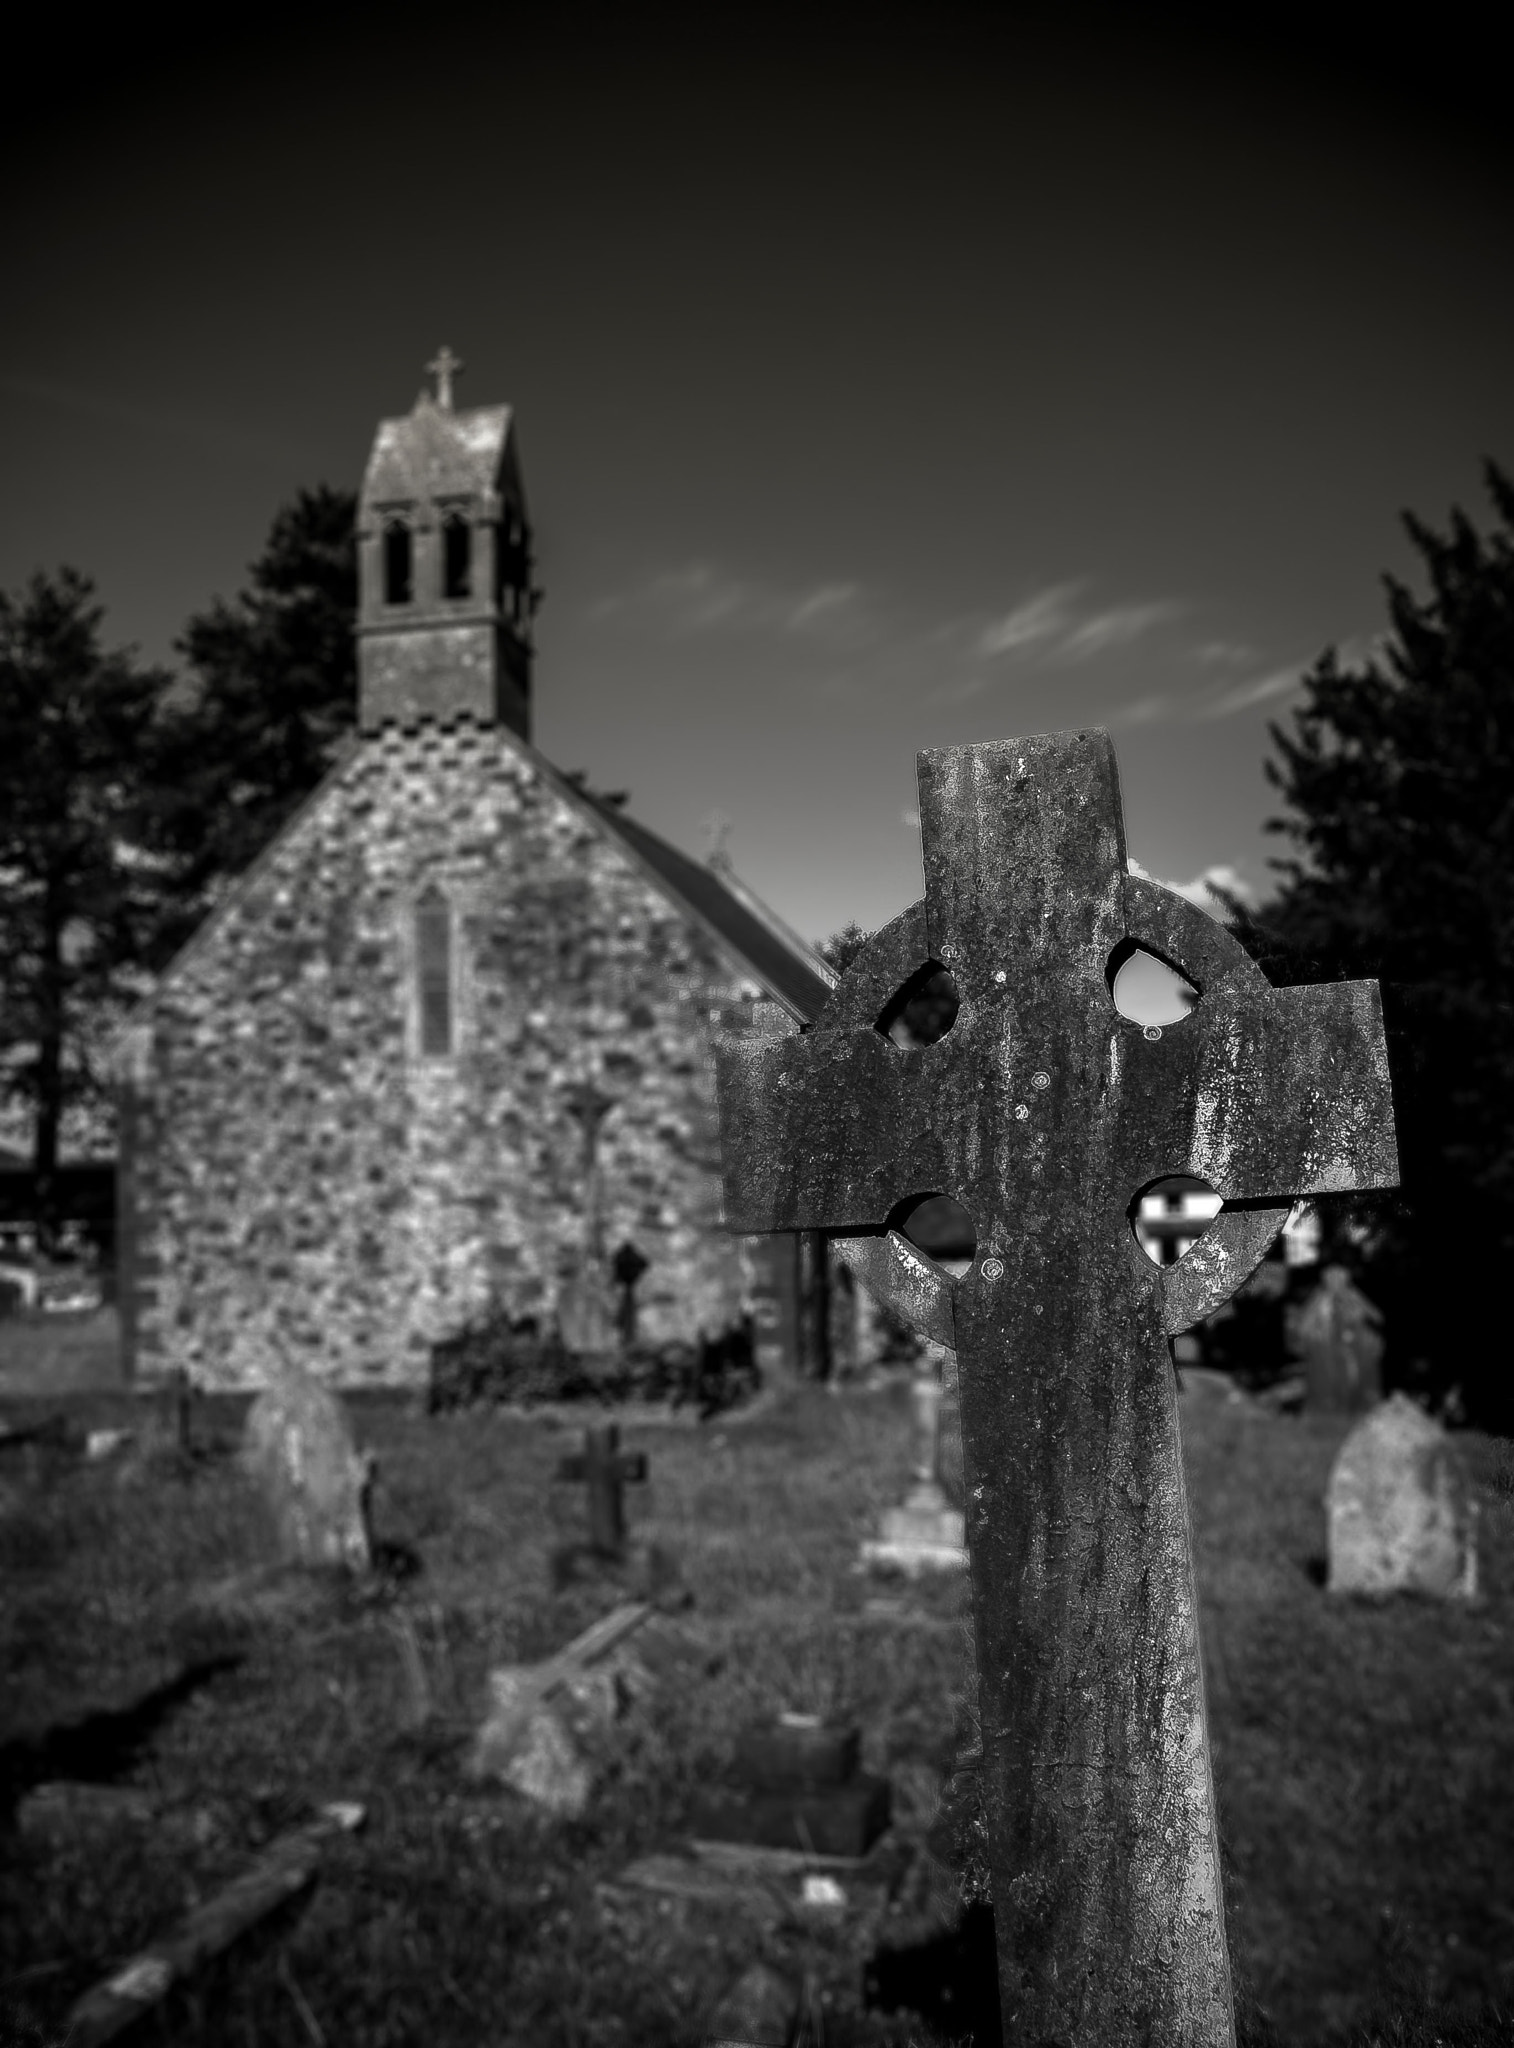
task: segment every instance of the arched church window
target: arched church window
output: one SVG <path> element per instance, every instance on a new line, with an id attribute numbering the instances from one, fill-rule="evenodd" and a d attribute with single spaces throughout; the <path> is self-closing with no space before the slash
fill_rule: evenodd
<path id="1" fill-rule="evenodd" d="M 454 1029 L 452 963 L 453 942 L 451 906 L 440 895 L 432 893 L 421 899 L 415 909 L 415 961 L 419 1051 L 422 1058 L 445 1058 L 452 1054 Z"/>
<path id="2" fill-rule="evenodd" d="M 384 555 L 384 601 L 388 604 L 407 604 L 413 599 L 413 545 L 410 526 L 402 520 L 392 520 L 385 526 L 383 539 Z"/>
<path id="3" fill-rule="evenodd" d="M 448 514 L 443 523 L 443 574 L 444 596 L 449 599 L 466 598 L 471 594 L 472 549 L 472 529 L 467 519 L 459 513 Z"/>

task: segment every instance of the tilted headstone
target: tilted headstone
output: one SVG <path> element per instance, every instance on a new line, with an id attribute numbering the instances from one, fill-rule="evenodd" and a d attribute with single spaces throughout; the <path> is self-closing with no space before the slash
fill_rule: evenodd
<path id="1" fill-rule="evenodd" d="M 630 1708 L 655 1695 L 661 1682 L 685 1688 L 709 1668 L 696 1643 L 658 1616 L 647 1602 L 630 1602 L 602 1617 L 555 1655 L 535 1665 L 503 1665 L 489 1672 L 489 1710 L 477 1733 L 467 1767 L 470 1776 L 498 1779 L 550 1814 L 571 1817 L 582 1814 L 591 1798 L 607 1734 Z"/>
<path id="2" fill-rule="evenodd" d="M 904 1505 L 884 1512 L 879 1538 L 864 1541 L 860 1550 L 864 1563 L 895 1567 L 913 1578 L 926 1570 L 955 1569 L 966 1565 L 964 1515 L 950 1506 L 940 1482 L 940 1414 L 944 1389 L 930 1366 L 916 1375 L 912 1387 L 916 1435 L 914 1483 Z"/>
<path id="3" fill-rule="evenodd" d="M 287 1361 L 250 1407 L 244 1429 L 244 1458 L 271 1510 L 282 1558 L 307 1565 L 342 1565 L 355 1570 L 367 1569 L 373 1558 L 367 1506 L 374 1476 L 373 1459 L 358 1452 L 339 1396 L 298 1365 Z"/>
<path id="4" fill-rule="evenodd" d="M 1337 1457 L 1326 1489 L 1329 1591 L 1378 1595 L 1408 1591 L 1446 1599 L 1474 1599 L 1477 1589 L 1475 1503 L 1461 1459 L 1445 1428 L 1403 1394 L 1396 1393 L 1352 1429 Z"/>
<path id="5" fill-rule="evenodd" d="M 1355 1286 L 1345 1268 L 1331 1263 L 1323 1268 L 1317 1288 L 1297 1312 L 1293 1335 L 1306 1364 L 1306 1407 L 1314 1413 L 1360 1413 L 1375 1407 L 1382 1398 L 1380 1365 L 1383 1349 L 1381 1313 Z"/>
<path id="6" fill-rule="evenodd" d="M 1187 901 L 1128 870 L 1114 754 L 1107 733 L 1083 731 L 927 752 L 918 761 L 926 897 L 872 939 L 801 1036 L 725 1043 L 719 1053 L 727 1227 L 740 1233 L 796 1228 L 875 1234 L 866 1283 L 958 1356 L 983 1766 L 1005 2038 L 1110 2043 L 1231 2044 L 1234 2033 L 1187 1511 L 1169 1338 L 1212 1312 L 1256 1266 L 1301 1195 L 1396 1184 L 1397 1164 L 1378 989 L 1364 982 L 1275 990 L 1230 934 Z M 1208 1181 L 1227 1205 L 1184 1259 L 1158 1268 L 1135 1241 L 1131 1208 L 1156 1181 L 1182 1173 Z M 1200 993 L 1188 1016 L 1166 1028 L 1128 1021 L 1112 1003 L 1112 976 L 1137 946 L 1163 958 Z M 973 1264 L 956 1279 L 886 1228 L 932 1193 L 963 1203 L 977 1228 Z M 936 1044 L 905 1050 L 876 1028 L 896 992 L 945 968 L 955 977 L 961 1008 Z"/>

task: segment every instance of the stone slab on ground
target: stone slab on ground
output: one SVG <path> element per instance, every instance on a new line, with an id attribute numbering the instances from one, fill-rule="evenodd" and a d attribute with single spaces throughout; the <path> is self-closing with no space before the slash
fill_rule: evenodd
<path id="1" fill-rule="evenodd" d="M 1476 1504 L 1463 1462 L 1446 1429 L 1402 1393 L 1396 1393 L 1350 1431 L 1332 1468 L 1326 1495 L 1328 1526 L 1328 1588 L 1331 1592 L 1376 1595 L 1410 1592 L 1448 1600 L 1471 1600 L 1477 1593 Z"/>
<path id="2" fill-rule="evenodd" d="M 134 2027 L 167 1992 L 312 1883 L 328 1841 L 363 1825 L 364 1808 L 356 1803 L 338 1802 L 325 1806 L 316 1821 L 279 1837 L 244 1873 L 195 1908 L 173 1932 L 129 1960 L 77 2002 L 69 2015 L 68 2048 L 98 2048 Z"/>
<path id="3" fill-rule="evenodd" d="M 697 1788 L 690 1805 L 689 1834 L 698 1842 L 732 1842 L 796 1850 L 810 1855 L 861 1858 L 887 1827 L 890 1814 L 890 1787 L 887 1780 L 862 1774 L 847 1784 L 814 1790 L 769 1791 L 735 1784 Z"/>

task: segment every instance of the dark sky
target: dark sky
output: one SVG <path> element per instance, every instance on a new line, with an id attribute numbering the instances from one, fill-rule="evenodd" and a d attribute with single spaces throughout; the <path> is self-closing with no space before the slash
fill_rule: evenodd
<path id="1" fill-rule="evenodd" d="M 1245 37 L 1065 10 L 1056 29 L 949 9 L 896 29 L 889 17 L 747 10 L 472 15 L 440 8 L 398 14 L 231 10 L 202 45 L 142 14 L 85 48 L 70 17 L 40 24 L 23 62 L 31 112 L 6 143 L 0 584 L 67 560 L 96 575 L 112 635 L 164 657 L 189 611 L 238 586 L 278 504 L 304 483 L 357 484 L 376 418 L 407 409 L 440 341 L 465 357 L 460 403 L 513 403 L 548 597 L 539 622 L 537 741 L 551 757 L 631 796 L 645 822 L 698 851 L 704 818 L 725 814 L 737 867 L 804 932 L 880 922 L 920 892 L 912 758 L 917 748 L 1097 722 L 1116 729 L 1133 855 L 1174 884 L 1220 867 L 1265 886 L 1266 722 L 1296 703 L 1295 676 L 1328 642 L 1361 652 L 1385 622 L 1379 573 L 1414 566 L 1397 514 L 1483 513 L 1481 458 L 1514 464 L 1514 173 L 1493 50 L 1455 10 L 1435 15 L 1433 44 L 1359 47 L 1319 14 Z"/>

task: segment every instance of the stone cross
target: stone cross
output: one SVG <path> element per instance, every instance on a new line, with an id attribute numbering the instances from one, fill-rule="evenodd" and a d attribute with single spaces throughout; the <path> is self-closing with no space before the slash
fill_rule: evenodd
<path id="1" fill-rule="evenodd" d="M 617 1105 L 617 1099 L 601 1092 L 589 1078 L 564 1090 L 565 1107 L 579 1125 L 582 1137 L 583 1209 L 583 1237 L 578 1267 L 565 1289 L 558 1310 L 568 1348 L 594 1357 L 611 1349 L 612 1335 L 603 1239 L 599 1139 L 606 1117 Z"/>
<path id="2" fill-rule="evenodd" d="M 584 1452 L 566 1456 L 559 1462 L 558 1479 L 588 1483 L 590 1547 L 599 1557 L 618 1558 L 625 1554 L 626 1540 L 623 1493 L 624 1483 L 646 1481 L 648 1464 L 644 1454 L 618 1451 L 619 1430 L 613 1425 L 586 1430 Z"/>
<path id="3" fill-rule="evenodd" d="M 460 374 L 465 365 L 448 346 L 443 345 L 435 357 L 426 366 L 427 371 L 436 378 L 436 391 L 435 402 L 439 409 L 451 410 L 453 406 L 452 380 L 455 375 Z"/>
<path id="4" fill-rule="evenodd" d="M 1114 750 L 1106 732 L 1083 731 L 924 752 L 918 762 L 926 897 L 874 937 L 801 1035 L 723 1043 L 719 1051 L 727 1227 L 737 1232 L 807 1229 L 872 1235 L 872 1264 L 860 1277 L 958 1354 L 987 1817 L 1005 2037 L 1030 2042 L 1232 2044 L 1234 2031 L 1189 1532 L 1169 1337 L 1212 1312 L 1258 1264 L 1299 1196 L 1396 1185 L 1397 1162 L 1378 988 L 1366 981 L 1274 990 L 1229 933 L 1185 900 L 1128 870 Z M 1226 1204 L 1198 1244 L 1172 1267 L 1154 1266 L 1135 1239 L 1131 1207 L 1157 1180 L 1182 1173 L 1210 1182 Z M 1112 1003 L 1113 975 L 1138 947 L 1166 960 L 1200 992 L 1189 1015 L 1166 1028 L 1127 1021 Z M 956 1280 L 889 1229 L 926 1195 L 946 1193 L 967 1208 L 977 1231 L 972 1266 Z M 903 1050 L 877 1028 L 893 998 L 945 968 L 956 978 L 961 1006 L 952 1029 L 933 1046 Z"/>

